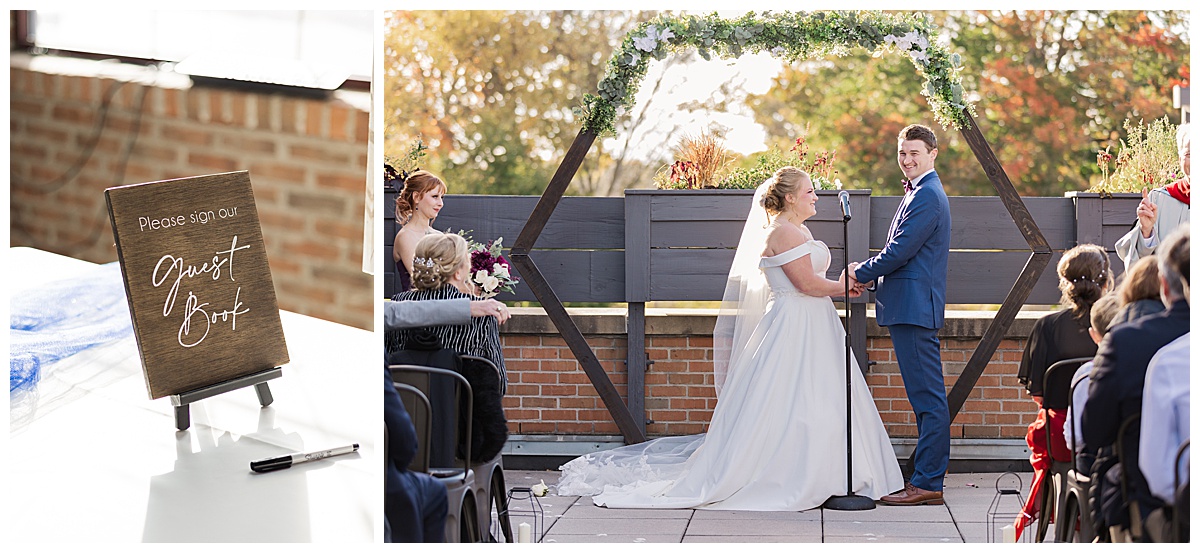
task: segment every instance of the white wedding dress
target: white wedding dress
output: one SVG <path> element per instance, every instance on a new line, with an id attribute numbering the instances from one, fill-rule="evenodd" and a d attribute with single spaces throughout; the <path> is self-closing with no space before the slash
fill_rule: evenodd
<path id="1" fill-rule="evenodd" d="M 817 273 L 823 275 L 831 262 L 827 245 L 814 239 L 788 251 L 758 260 L 770 293 L 766 309 L 744 346 L 743 354 L 735 356 L 730 363 L 707 434 L 663 438 L 579 457 L 562 466 L 557 495 L 591 495 L 596 505 L 617 508 L 687 508 L 766 511 L 801 511 L 821 506 L 830 496 L 846 494 L 845 359 L 845 333 L 831 298 L 807 296 L 794 287 L 781 266 L 807 255 Z M 905 487 L 898 462 L 863 376 L 854 363 L 852 372 L 853 493 L 875 499 Z"/>

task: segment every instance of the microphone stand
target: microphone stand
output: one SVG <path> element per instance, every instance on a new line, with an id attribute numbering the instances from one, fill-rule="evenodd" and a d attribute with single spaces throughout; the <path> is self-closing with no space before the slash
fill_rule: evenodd
<path id="1" fill-rule="evenodd" d="M 845 284 L 845 312 L 847 331 L 845 335 L 846 418 L 846 446 L 847 458 L 846 481 L 846 494 L 841 496 L 830 496 L 821 507 L 828 509 L 843 511 L 854 511 L 871 510 L 876 508 L 875 501 L 868 497 L 853 494 L 852 424 L 851 411 L 852 388 L 850 327 L 850 303 L 848 231 L 848 223 L 851 219 L 848 192 L 841 191 L 839 197 L 843 212 L 843 237 Z"/>

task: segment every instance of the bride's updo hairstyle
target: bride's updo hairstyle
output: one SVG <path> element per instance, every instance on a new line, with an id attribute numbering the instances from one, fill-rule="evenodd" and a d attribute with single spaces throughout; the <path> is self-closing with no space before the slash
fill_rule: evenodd
<path id="1" fill-rule="evenodd" d="M 1075 317 L 1087 317 L 1093 304 L 1104 294 L 1105 287 L 1113 281 L 1113 276 L 1108 255 L 1101 247 L 1093 244 L 1082 244 L 1065 252 L 1057 266 L 1057 273 L 1059 277 L 1059 288 L 1062 292 L 1061 304 L 1071 309 Z"/>
<path id="2" fill-rule="evenodd" d="M 805 171 L 793 166 L 786 166 L 777 170 L 772 177 L 772 181 L 761 199 L 762 206 L 770 216 L 775 217 L 784 211 L 787 205 L 785 199 L 788 194 L 796 193 L 802 182 L 807 181 L 812 182 L 809 176 Z"/>
<path id="3" fill-rule="evenodd" d="M 420 239 L 416 245 L 413 264 L 412 285 L 415 290 L 436 290 L 448 283 L 455 273 L 467 263 L 468 246 L 464 238 L 457 234 L 431 234 Z"/>
<path id="4" fill-rule="evenodd" d="M 420 197 L 440 187 L 444 193 L 447 188 L 445 184 L 440 178 L 425 170 L 418 170 L 409 175 L 403 182 L 403 187 L 395 202 L 395 212 L 397 220 L 405 223 L 411 218 Z"/>

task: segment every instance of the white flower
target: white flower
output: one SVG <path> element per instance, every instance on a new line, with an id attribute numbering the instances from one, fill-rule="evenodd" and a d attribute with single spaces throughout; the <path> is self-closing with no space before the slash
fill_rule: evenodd
<path id="1" fill-rule="evenodd" d="M 530 488 L 533 494 L 538 497 L 543 497 L 547 495 L 548 487 L 542 479 L 539 484 L 535 484 Z"/>
<path id="2" fill-rule="evenodd" d="M 480 284 L 487 293 L 491 293 L 497 289 L 499 285 L 499 280 L 494 276 L 489 275 L 484 277 Z"/>
<path id="3" fill-rule="evenodd" d="M 916 43 L 922 51 L 926 50 L 929 46 L 929 41 L 924 37 L 922 36 L 917 39 Z"/>
<path id="4" fill-rule="evenodd" d="M 787 51 L 785 48 L 781 46 L 776 46 L 770 50 L 770 54 L 777 56 Z"/>
<path id="5" fill-rule="evenodd" d="M 477 283 L 483 284 L 481 283 L 490 276 L 486 270 L 481 269 L 474 274 L 473 280 Z"/>
<path id="6" fill-rule="evenodd" d="M 646 37 L 635 37 L 633 41 L 636 48 L 646 52 L 651 52 L 657 47 L 656 39 L 652 36 L 648 36 Z"/>
<path id="7" fill-rule="evenodd" d="M 628 65 L 633 66 L 637 64 L 640 59 L 640 54 L 636 53 L 638 52 L 635 52 L 631 53 L 631 59 Z"/>
<path id="8" fill-rule="evenodd" d="M 670 28 L 666 28 L 659 33 L 657 39 L 661 42 L 665 42 L 671 38 L 674 38 L 676 35 L 672 32 Z"/>
<path id="9" fill-rule="evenodd" d="M 503 278 L 507 279 L 510 275 L 507 267 L 499 263 L 494 263 L 492 274 L 498 278 Z"/>
<path id="10" fill-rule="evenodd" d="M 923 63 L 928 64 L 928 56 L 922 51 L 910 51 L 909 53 L 912 57 L 914 59 Z"/>

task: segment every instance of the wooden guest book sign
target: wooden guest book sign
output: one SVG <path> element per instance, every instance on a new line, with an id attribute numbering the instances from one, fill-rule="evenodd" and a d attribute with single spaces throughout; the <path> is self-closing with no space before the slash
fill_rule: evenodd
<path id="1" fill-rule="evenodd" d="M 289 361 L 268 261 L 248 172 L 243 171 L 108 188 L 105 194 L 150 399 L 189 392 L 275 368 Z"/>

